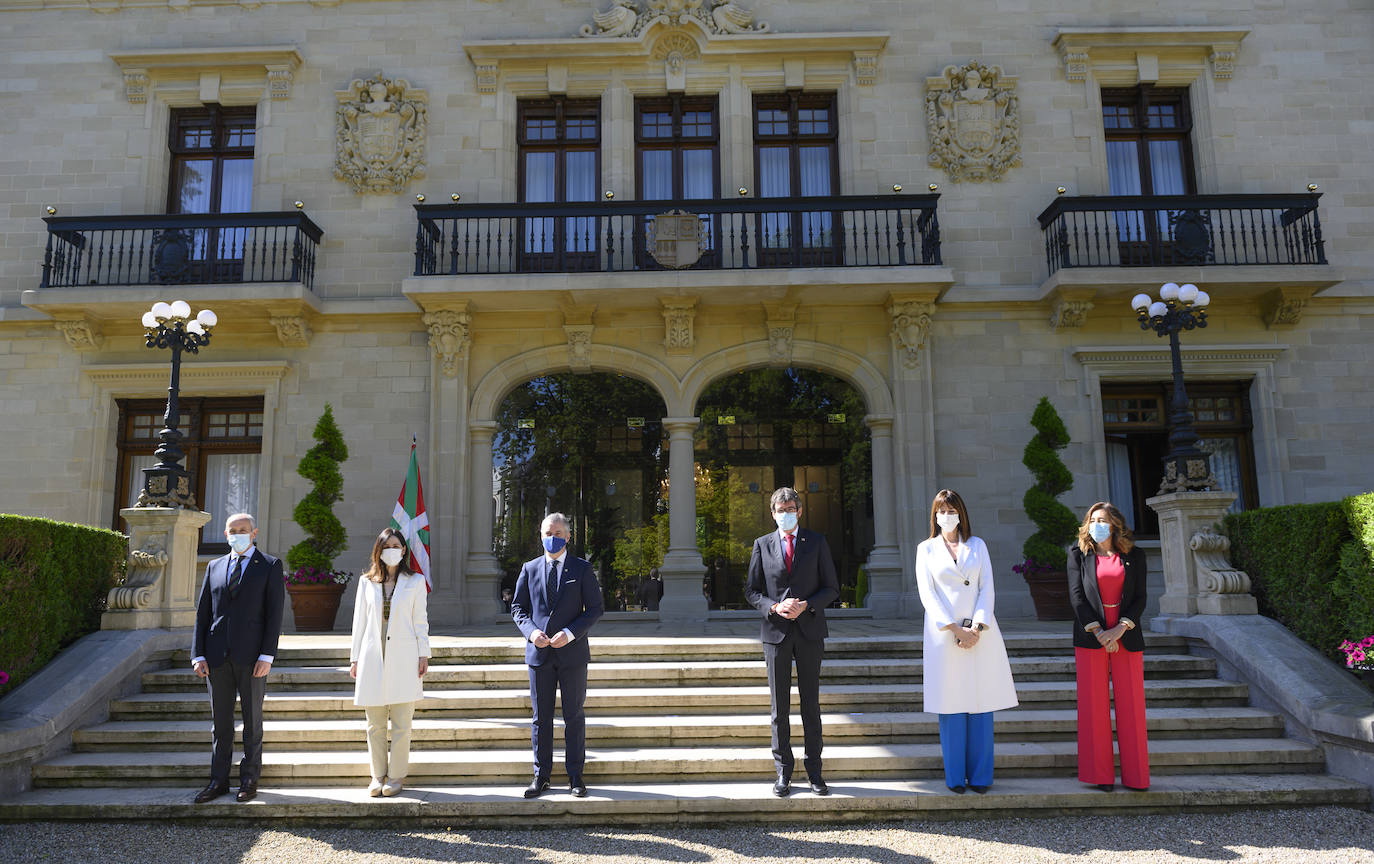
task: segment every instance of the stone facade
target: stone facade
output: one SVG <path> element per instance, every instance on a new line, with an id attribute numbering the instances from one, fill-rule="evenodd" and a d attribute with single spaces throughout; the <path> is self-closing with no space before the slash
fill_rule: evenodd
<path id="1" fill-rule="evenodd" d="M 432 0 L 155 4 L 132 0 L 93 4 L 0 0 L 0 233 L 0 508 L 107 526 L 114 512 L 115 398 L 165 393 L 166 357 L 145 350 L 137 318 L 154 300 L 180 297 L 220 313 L 212 344 L 185 364 L 185 393 L 264 395 L 267 420 L 260 508 L 265 546 L 282 552 L 300 537 L 289 511 L 307 486 L 294 470 L 324 403 L 331 403 L 352 451 L 338 514 L 349 529 L 353 570 L 390 514 L 413 434 L 419 437 L 434 540 L 436 621 L 458 622 L 495 613 L 495 577 L 487 482 L 494 411 L 508 388 L 545 371 L 623 371 L 645 379 L 664 396 L 667 418 L 693 418 L 696 395 L 720 375 L 784 362 L 826 370 L 856 384 L 890 448 L 874 499 L 894 516 L 874 569 L 905 567 L 885 608 L 902 615 L 919 611 L 909 570 L 932 493 L 947 485 L 964 495 L 998 565 L 999 612 L 1028 614 L 1026 589 L 1010 571 L 1029 529 L 1019 499 L 1030 478 L 1020 462 L 1031 411 L 1041 394 L 1053 399 L 1074 438 L 1064 457 L 1078 481 L 1065 500 L 1075 511 L 1108 496 L 1099 386 L 1105 381 L 1167 379 L 1167 354 L 1127 308 L 1130 295 L 1169 280 L 1196 282 L 1214 297 L 1210 327 L 1184 335 L 1189 378 L 1249 381 L 1260 504 L 1323 501 L 1374 487 L 1374 165 L 1365 157 L 1374 109 L 1374 20 L 1335 0 L 1232 4 L 1175 0 L 1107 13 L 1090 0 L 1064 0 L 1051 15 L 988 0 L 911 12 L 902 3 L 865 3 L 866 17 L 827 0 L 760 0 L 746 8 L 771 28 L 721 36 L 702 23 L 680 46 L 650 26 L 638 36 L 579 37 L 603 6 L 567 0 Z M 516 98 L 557 94 L 602 98 L 601 187 L 634 198 L 633 98 L 675 91 L 719 95 L 721 198 L 755 187 L 750 96 L 795 87 L 838 94 L 840 193 L 874 195 L 947 181 L 927 159 L 926 80 L 973 58 L 1017 80 L 1020 162 L 992 182 L 943 184 L 939 204 L 943 266 L 415 278 L 415 194 L 485 203 L 517 201 Z M 1295 193 L 1317 183 L 1328 266 L 1143 268 L 1050 273 L 1037 215 L 1063 186 L 1073 196 L 1108 192 L 1100 89 L 1141 81 L 1189 87 L 1198 193 Z M 211 102 L 258 106 L 252 209 L 288 212 L 296 200 L 325 232 L 313 284 L 39 288 L 47 240 L 44 207 L 68 217 L 166 212 L 169 109 Z M 425 172 L 396 193 L 361 194 L 334 176 L 336 91 L 384 74 L 428 92 Z M 894 325 L 894 310 L 915 310 L 920 332 Z M 522 54 L 499 46 L 528 38 L 546 42 Z"/>

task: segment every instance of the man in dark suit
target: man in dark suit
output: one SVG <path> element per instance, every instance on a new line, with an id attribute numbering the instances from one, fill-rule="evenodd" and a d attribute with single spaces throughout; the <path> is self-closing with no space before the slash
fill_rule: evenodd
<path id="1" fill-rule="evenodd" d="M 234 710 L 236 698 L 242 703 L 244 757 L 239 766 L 240 786 L 236 797 L 239 802 L 251 801 L 256 795 L 262 760 L 262 712 L 266 680 L 277 650 L 285 595 L 282 561 L 259 550 L 254 544 L 257 533 L 255 518 L 242 512 L 227 518 L 225 533 L 232 552 L 209 563 L 199 598 L 193 639 L 192 662 L 196 676 L 207 679 L 212 708 L 213 734 L 211 781 L 193 800 L 202 804 L 228 792 L 234 739 Z"/>
<path id="2" fill-rule="evenodd" d="M 661 602 L 664 592 L 664 586 L 657 568 L 651 568 L 647 578 L 640 587 L 638 591 L 638 598 L 647 611 L 659 611 Z"/>
<path id="3" fill-rule="evenodd" d="M 582 776 L 585 762 L 585 724 L 584 705 L 590 656 L 586 633 L 604 611 L 601 591 L 590 563 L 567 553 L 570 529 L 566 515 L 551 512 L 540 526 L 544 554 L 524 564 L 517 582 L 510 614 L 525 637 L 533 718 L 531 734 L 535 777 L 523 795 L 535 799 L 550 786 L 553 744 L 553 718 L 556 694 L 561 691 L 565 746 L 565 763 L 572 795 L 584 798 L 588 792 Z"/>
<path id="4" fill-rule="evenodd" d="M 781 798 L 789 793 L 794 761 L 790 738 L 790 699 L 792 668 L 794 660 L 805 739 L 805 765 L 811 791 L 819 796 L 830 794 L 821 771 L 822 734 L 819 692 L 820 671 L 827 628 L 823 610 L 839 595 L 838 579 L 825 536 L 796 526 L 803 507 L 797 490 L 785 486 L 772 493 L 770 505 L 778 530 L 758 538 L 753 545 L 746 587 L 746 600 L 763 614 L 761 634 L 769 682 L 771 706 L 772 746 L 777 776 L 772 792 Z"/>

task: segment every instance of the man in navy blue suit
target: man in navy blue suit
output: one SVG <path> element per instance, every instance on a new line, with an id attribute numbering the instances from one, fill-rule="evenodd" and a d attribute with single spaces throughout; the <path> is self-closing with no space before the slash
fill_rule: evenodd
<path id="1" fill-rule="evenodd" d="M 254 545 L 258 530 L 253 516 L 241 512 L 227 518 L 225 533 L 231 549 L 230 554 L 209 562 L 199 598 L 191 653 L 195 675 L 207 679 L 212 708 L 213 738 L 211 781 L 193 800 L 202 804 L 228 792 L 234 739 L 234 710 L 236 698 L 242 703 L 244 757 L 239 766 L 240 785 L 236 798 L 242 803 L 255 798 L 262 765 L 262 712 L 266 680 L 277 650 L 285 595 L 282 561 L 264 553 Z"/>
<path id="2" fill-rule="evenodd" d="M 583 711 L 590 654 L 586 633 L 603 613 L 602 593 L 590 563 L 567 553 L 570 534 L 568 518 L 560 513 L 550 513 L 543 521 L 540 532 L 545 554 L 525 563 L 518 578 L 511 609 L 512 618 L 525 637 L 533 718 L 531 734 L 535 776 L 524 794 L 526 798 L 536 798 L 550 786 L 553 745 L 553 718 L 556 694 L 561 690 L 565 745 L 565 763 L 572 795 L 585 798 L 587 789 L 582 777 L 585 760 L 585 716 Z"/>

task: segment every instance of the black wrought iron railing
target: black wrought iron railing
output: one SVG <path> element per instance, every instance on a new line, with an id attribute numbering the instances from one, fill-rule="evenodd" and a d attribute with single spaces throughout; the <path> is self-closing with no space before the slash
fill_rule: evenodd
<path id="1" fill-rule="evenodd" d="M 48 235 L 40 287 L 101 286 L 148 284 L 296 282 L 312 287 L 317 248 L 324 232 L 301 211 L 256 213 L 140 215 L 101 217 L 47 217 Z"/>
<path id="2" fill-rule="evenodd" d="M 1290 264 L 1327 264 L 1317 208 L 1320 193 L 1268 195 L 1260 194 L 1139 196 L 1089 196 L 1057 198 L 1039 215 L 1050 273 L 1073 267 Z"/>
<path id="3" fill-rule="evenodd" d="M 913 196 L 840 196 L 776 199 L 698 200 L 630 202 L 416 205 L 415 275 L 596 272 L 677 269 L 727 270 L 748 268 L 885 266 L 941 263 L 939 226 L 936 212 L 937 194 Z"/>

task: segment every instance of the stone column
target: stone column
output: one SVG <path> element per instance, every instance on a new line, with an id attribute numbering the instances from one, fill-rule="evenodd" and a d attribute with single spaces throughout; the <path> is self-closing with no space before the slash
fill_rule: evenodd
<path id="1" fill-rule="evenodd" d="M 872 494 L 874 514 L 874 544 L 865 566 L 868 582 L 868 592 L 862 603 L 877 617 L 891 617 L 899 615 L 902 586 L 902 562 L 896 534 L 895 511 L 895 473 L 893 469 L 893 417 L 869 415 L 864 419 L 871 432 Z"/>
<path id="2" fill-rule="evenodd" d="M 1249 593 L 1250 581 L 1247 574 L 1229 567 L 1224 556 L 1230 541 L 1212 531 L 1212 526 L 1220 521 L 1237 496 L 1233 491 L 1190 492 L 1184 491 L 1155 496 L 1145 502 L 1159 515 L 1161 547 L 1164 568 L 1165 592 L 1160 601 L 1160 615 L 1182 617 L 1197 614 L 1257 614 L 1256 599 Z"/>
<path id="3" fill-rule="evenodd" d="M 170 629 L 194 626 L 199 586 L 197 555 L 201 529 L 213 518 L 208 512 L 167 507 L 123 508 L 120 513 L 130 530 L 128 568 L 125 584 L 112 589 L 108 596 L 108 609 L 102 614 L 101 628 L 109 630 Z"/>
<path id="4" fill-rule="evenodd" d="M 475 607 L 462 571 L 462 550 L 468 547 L 466 505 L 460 493 L 468 484 L 465 435 L 468 400 L 468 365 L 472 338 L 470 317 L 466 301 L 436 301 L 418 298 L 424 310 L 422 321 L 428 331 L 431 354 L 431 394 L 429 439 L 422 448 L 430 455 L 424 470 L 431 494 L 428 501 L 431 537 L 431 575 L 435 588 L 427 600 L 431 625 L 466 623 Z"/>
<path id="5" fill-rule="evenodd" d="M 697 417 L 663 418 L 663 424 L 669 435 L 669 516 L 670 534 L 669 547 L 660 570 L 664 583 L 664 595 L 660 605 L 659 620 L 704 620 L 707 616 L 707 604 L 702 591 L 702 581 L 706 570 L 697 546 L 696 519 L 694 433 L 700 421 Z"/>
<path id="6" fill-rule="evenodd" d="M 470 477 L 469 500 L 470 523 L 468 534 L 470 541 L 465 569 L 468 591 L 467 595 L 473 608 L 472 620 L 482 622 L 505 617 L 501 607 L 499 583 L 502 575 L 492 549 L 493 526 L 492 443 L 498 425 L 492 421 L 473 421 L 469 426 Z"/>

